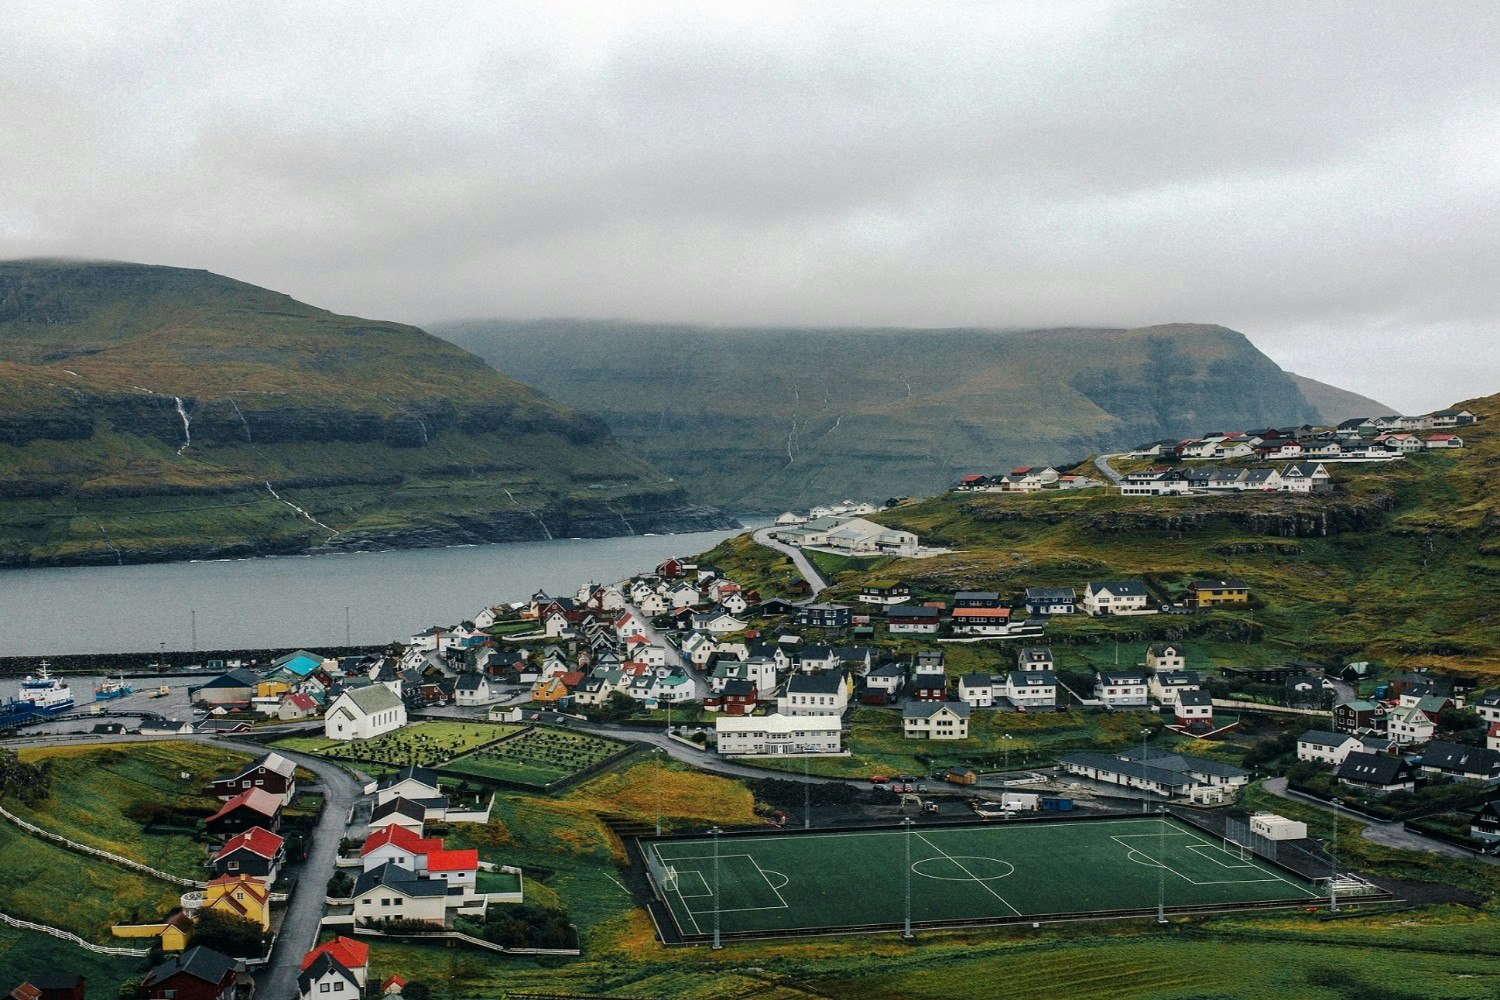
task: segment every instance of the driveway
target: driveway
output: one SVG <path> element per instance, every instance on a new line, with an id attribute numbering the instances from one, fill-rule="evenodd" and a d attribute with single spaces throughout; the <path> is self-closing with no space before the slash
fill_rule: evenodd
<path id="1" fill-rule="evenodd" d="M 255 973 L 256 994 L 271 1000 L 286 1000 L 297 996 L 296 980 L 303 955 L 314 945 L 324 911 L 326 882 L 334 874 L 340 840 L 354 830 L 345 820 L 362 797 L 361 783 L 342 768 L 330 762 L 303 754 L 278 750 L 281 754 L 314 774 L 325 797 L 325 805 L 311 838 L 310 849 L 297 885 L 291 896 L 268 965 Z M 217 741 L 230 748 L 258 755 L 265 753 L 266 747 L 226 739 Z"/>
<path id="2" fill-rule="evenodd" d="M 772 527 L 758 529 L 752 533 L 752 538 L 756 543 L 782 553 L 790 557 L 798 571 L 812 588 L 815 594 L 829 587 L 829 583 L 807 558 L 801 550 L 771 538 Z"/>
<path id="3" fill-rule="evenodd" d="M 1416 851 L 1422 851 L 1460 859 L 1478 860 L 1491 864 L 1500 864 L 1500 858 L 1476 853 L 1458 846 L 1445 843 L 1405 829 L 1401 822 L 1378 821 L 1347 810 L 1340 810 L 1340 814 L 1365 824 L 1360 835 L 1365 839 L 1380 845 Z M 1273 795 L 1308 804 L 1330 811 L 1330 807 L 1318 799 L 1290 790 L 1287 786 L 1287 778 L 1266 779 L 1261 786 Z"/>

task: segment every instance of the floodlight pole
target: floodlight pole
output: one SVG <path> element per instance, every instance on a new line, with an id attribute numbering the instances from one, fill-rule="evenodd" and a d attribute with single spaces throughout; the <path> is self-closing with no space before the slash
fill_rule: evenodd
<path id="1" fill-rule="evenodd" d="M 902 937 L 910 940 L 913 936 L 911 925 L 912 899 L 911 866 L 911 832 L 914 822 L 912 818 L 903 816 L 902 821 L 904 832 L 903 838 L 905 859 L 904 872 L 904 920 Z"/>
<path id="2" fill-rule="evenodd" d="M 1002 735 L 1002 743 L 1004 751 L 1005 771 L 1009 772 L 1009 749 L 1012 738 L 1011 734 L 1007 733 Z M 1008 778 L 1003 778 L 1002 783 L 1008 783 Z"/>
<path id="3" fill-rule="evenodd" d="M 722 948 L 720 917 L 721 910 L 720 895 L 719 835 L 722 831 L 716 825 L 711 831 L 713 838 L 714 909 L 713 941 L 712 948 L 717 951 Z"/>
<path id="4" fill-rule="evenodd" d="M 811 746 L 804 746 L 804 830 L 810 829 L 810 760 Z"/>
<path id="5" fill-rule="evenodd" d="M 1143 726 L 1141 731 L 1142 737 L 1142 752 L 1140 763 L 1143 770 L 1147 765 L 1148 741 L 1151 730 Z M 1143 775 L 1141 779 L 1142 799 L 1142 809 L 1143 815 L 1149 811 L 1149 793 Z"/>
<path id="6" fill-rule="evenodd" d="M 1158 865 L 1159 893 L 1157 923 L 1163 925 L 1167 923 L 1164 906 L 1165 887 L 1165 805 L 1161 803 L 1158 807 L 1159 829 L 1159 848 Z"/>
<path id="7" fill-rule="evenodd" d="M 661 760 L 662 748 L 656 747 L 653 751 L 653 759 L 655 763 L 655 811 L 656 815 L 655 824 L 655 835 L 659 838 L 662 834 L 661 782 Z"/>
<path id="8" fill-rule="evenodd" d="M 1337 891 L 1336 885 L 1338 874 L 1338 852 L 1337 842 L 1339 822 L 1339 810 L 1342 801 L 1338 798 L 1333 798 L 1332 802 L 1334 814 L 1331 851 L 1332 861 L 1331 879 L 1329 884 L 1330 896 L 1330 912 L 1338 912 Z"/>

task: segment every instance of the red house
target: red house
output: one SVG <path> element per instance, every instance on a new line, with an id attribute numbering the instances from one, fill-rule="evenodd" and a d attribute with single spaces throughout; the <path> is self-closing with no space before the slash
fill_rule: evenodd
<path id="1" fill-rule="evenodd" d="M 296 792 L 295 773 L 295 764 L 279 754 L 271 751 L 236 774 L 222 776 L 213 780 L 209 786 L 209 792 L 221 800 L 226 800 L 253 788 L 259 788 L 281 797 L 284 803 L 290 803 Z"/>
<path id="2" fill-rule="evenodd" d="M 142 982 L 142 989 L 149 1000 L 234 1000 L 236 989 L 236 960 L 208 948 L 199 945 L 169 959 L 151 970 Z"/>
<path id="3" fill-rule="evenodd" d="M 77 973 L 69 973 L 54 971 L 36 973 L 8 993 L 9 1000 L 85 1000 L 85 978 Z"/>
<path id="4" fill-rule="evenodd" d="M 205 820 L 205 827 L 210 835 L 227 837 L 258 827 L 273 831 L 279 828 L 281 808 L 284 802 L 280 796 L 261 788 L 252 788 L 231 797 L 216 813 Z"/>
<path id="5" fill-rule="evenodd" d="M 284 842 L 283 838 L 262 828 L 256 827 L 234 836 L 213 856 L 212 863 L 217 875 L 249 875 L 264 879 L 269 883 L 275 881 L 280 866 L 285 860 Z"/>
<path id="6" fill-rule="evenodd" d="M 727 715 L 751 715 L 758 705 L 758 688 L 752 681 L 743 679 L 728 680 L 721 691 L 707 695 L 703 703 L 705 708 L 711 710 L 721 710 Z"/>

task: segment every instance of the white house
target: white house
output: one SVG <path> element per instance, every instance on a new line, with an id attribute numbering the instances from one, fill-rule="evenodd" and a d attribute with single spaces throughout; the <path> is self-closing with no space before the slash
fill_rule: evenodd
<path id="1" fill-rule="evenodd" d="M 1186 654 L 1183 648 L 1174 644 L 1159 643 L 1148 645 L 1146 653 L 1146 667 L 1153 672 L 1157 673 L 1169 671 L 1177 671 L 1185 669 L 1186 663 Z"/>
<path id="2" fill-rule="evenodd" d="M 960 677 L 957 689 L 958 698 L 972 708 L 993 707 L 995 694 L 995 678 L 989 674 L 965 674 Z"/>
<path id="3" fill-rule="evenodd" d="M 352 895 L 353 911 L 356 921 L 391 919 L 417 920 L 439 925 L 446 925 L 448 912 L 448 888 L 444 882 L 419 877 L 415 872 L 393 864 L 385 864 L 358 875 Z"/>
<path id="4" fill-rule="evenodd" d="M 1325 466 L 1320 462 L 1301 462 L 1288 465 L 1281 472 L 1283 490 L 1289 492 L 1315 493 L 1326 492 L 1332 488 L 1332 480 Z"/>
<path id="5" fill-rule="evenodd" d="M 903 706 L 903 732 L 907 739 L 959 740 L 968 738 L 971 707 L 962 702 L 932 701 L 908 701 Z"/>
<path id="6" fill-rule="evenodd" d="M 1201 689 L 1200 680 L 1195 672 L 1179 670 L 1171 670 L 1150 675 L 1149 682 L 1150 695 L 1163 707 L 1172 707 L 1178 704 L 1180 694 L 1190 691 L 1196 692 Z"/>
<path id="7" fill-rule="evenodd" d="M 1117 614 L 1139 613 L 1148 610 L 1149 595 L 1143 583 L 1136 581 L 1089 581 L 1080 605 L 1087 614 L 1098 616 Z"/>
<path id="8" fill-rule="evenodd" d="M 359 740 L 370 739 L 401 728 L 407 723 L 405 704 L 389 688 L 380 683 L 345 691 L 332 702 L 325 713 L 325 737 L 334 740 Z"/>
<path id="9" fill-rule="evenodd" d="M 1363 745 L 1360 740 L 1351 734 L 1335 733 L 1319 730 L 1308 730 L 1298 736 L 1296 753 L 1298 761 L 1311 761 L 1325 763 L 1336 766 L 1341 765 L 1351 752 L 1364 750 Z"/>
<path id="10" fill-rule="evenodd" d="M 790 717 L 815 716 L 842 716 L 848 705 L 848 680 L 842 670 L 826 670 L 813 673 L 795 673 L 788 679 L 783 692 L 777 703 L 777 714 Z"/>
<path id="11" fill-rule="evenodd" d="M 721 716 L 715 719 L 716 747 L 720 755 L 770 755 L 835 754 L 841 753 L 842 722 L 839 716 L 831 714 L 790 717 L 779 714 L 765 716 Z"/>
<path id="12" fill-rule="evenodd" d="M 1003 689 L 999 692 L 1021 711 L 1056 707 L 1057 684 L 1054 672 L 1050 670 L 1027 669 L 1006 673 Z"/>
<path id="13" fill-rule="evenodd" d="M 941 622 L 941 611 L 935 607 L 906 605 L 899 608 L 892 608 L 887 615 L 887 628 L 891 634 L 934 634 L 938 632 Z"/>
<path id="14" fill-rule="evenodd" d="M 1399 745 L 1426 743 L 1432 739 L 1436 729 L 1434 722 L 1418 706 L 1395 708 L 1389 712 L 1386 718 L 1387 726 L 1386 736 Z"/>
<path id="15" fill-rule="evenodd" d="M 1109 709 L 1143 707 L 1148 704 L 1148 687 L 1145 675 L 1141 672 L 1128 670 L 1102 670 L 1097 673 L 1094 695 Z"/>
<path id="16" fill-rule="evenodd" d="M 489 705 L 498 700 L 498 695 L 484 674 L 466 673 L 455 683 L 455 703 L 461 707 L 475 707 Z"/>
<path id="17" fill-rule="evenodd" d="M 314 955 L 297 976 L 298 1000 L 357 1000 L 362 994 L 362 985 L 355 973 L 326 951 Z"/>

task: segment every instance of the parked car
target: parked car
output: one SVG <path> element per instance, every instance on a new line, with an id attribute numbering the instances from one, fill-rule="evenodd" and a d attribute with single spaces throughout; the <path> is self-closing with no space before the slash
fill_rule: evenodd
<path id="1" fill-rule="evenodd" d="M 901 774 L 895 779 L 904 783 L 909 782 L 914 782 L 918 780 L 915 776 L 907 774 Z"/>
<path id="2" fill-rule="evenodd" d="M 872 784 L 879 785 L 886 784 L 889 780 L 886 776 L 876 774 L 878 775 L 872 775 L 869 780 Z"/>

